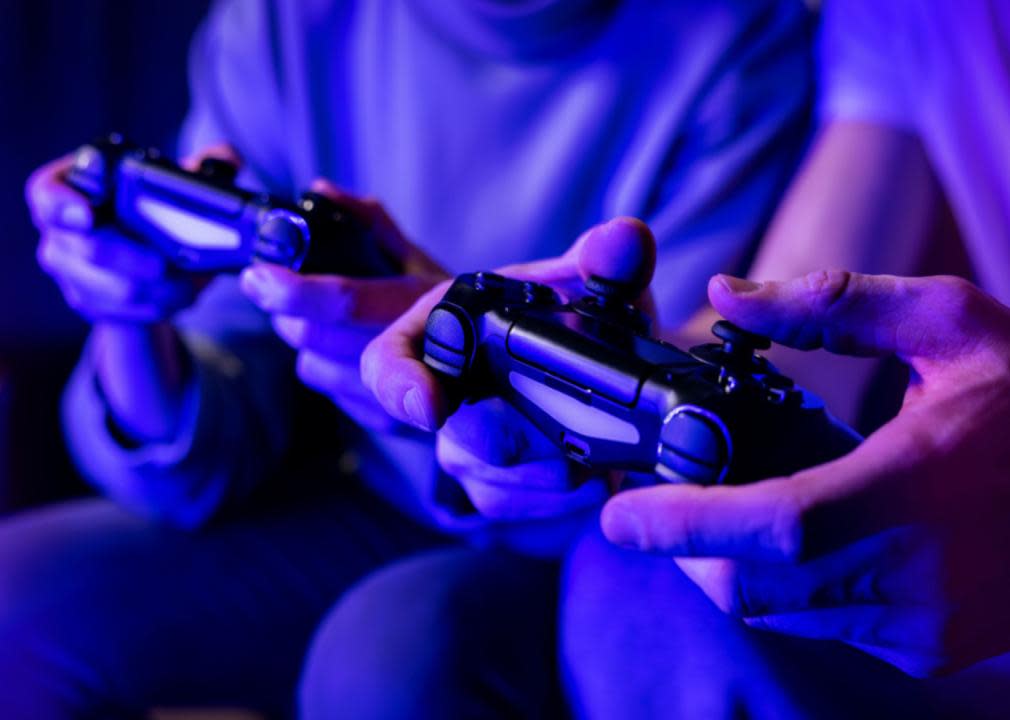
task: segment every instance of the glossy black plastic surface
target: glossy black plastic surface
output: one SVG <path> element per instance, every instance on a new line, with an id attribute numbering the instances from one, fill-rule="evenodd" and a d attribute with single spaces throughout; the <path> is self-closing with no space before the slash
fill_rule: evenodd
<path id="1" fill-rule="evenodd" d="M 705 484 L 742 483 L 794 472 L 846 454 L 861 441 L 857 434 L 830 416 L 817 398 L 799 388 L 753 350 L 770 347 L 768 341 L 721 320 L 714 331 L 724 342 L 697 346 L 688 353 L 647 334 L 648 321 L 637 309 L 591 285 L 598 292 L 565 304 L 550 288 L 486 273 L 460 275 L 428 318 L 423 360 L 466 398 L 502 396 L 527 416 L 568 454 L 569 458 L 597 470 L 615 469 L 653 474 L 665 481 Z"/>

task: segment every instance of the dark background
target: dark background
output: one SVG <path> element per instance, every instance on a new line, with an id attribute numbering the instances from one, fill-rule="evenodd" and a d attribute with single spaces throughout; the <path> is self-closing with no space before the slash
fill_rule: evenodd
<path id="1" fill-rule="evenodd" d="M 210 0 L 0 0 L 0 241 L 3 253 L 0 263 L 0 513 L 66 495 L 84 492 L 83 485 L 75 479 L 60 439 L 58 409 L 59 394 L 83 341 L 86 328 L 66 307 L 54 283 L 37 268 L 34 256 L 37 238 L 24 201 L 24 181 L 34 168 L 97 136 L 116 129 L 139 143 L 171 149 L 187 106 L 187 49 L 190 37 L 210 5 Z"/>

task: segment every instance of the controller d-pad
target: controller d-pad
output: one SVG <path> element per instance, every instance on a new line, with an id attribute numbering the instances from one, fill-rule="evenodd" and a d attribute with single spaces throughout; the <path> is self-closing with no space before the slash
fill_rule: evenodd
<path id="1" fill-rule="evenodd" d="M 429 316 L 426 325 L 424 345 L 424 362 L 452 377 L 459 377 L 465 369 L 468 361 L 471 343 L 466 329 L 457 313 L 449 309 L 436 307 Z"/>

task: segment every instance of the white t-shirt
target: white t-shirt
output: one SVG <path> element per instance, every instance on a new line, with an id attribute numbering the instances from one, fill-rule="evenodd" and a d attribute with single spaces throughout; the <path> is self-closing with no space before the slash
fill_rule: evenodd
<path id="1" fill-rule="evenodd" d="M 820 54 L 822 95 L 820 102 L 821 120 L 844 119 L 880 122 L 915 132 L 921 139 L 955 213 L 980 285 L 1005 303 L 1010 304 L 1010 0 L 825 0 Z"/>

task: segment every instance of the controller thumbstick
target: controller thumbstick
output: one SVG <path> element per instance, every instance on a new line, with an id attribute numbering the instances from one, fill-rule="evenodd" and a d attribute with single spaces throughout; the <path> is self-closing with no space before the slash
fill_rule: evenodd
<path id="1" fill-rule="evenodd" d="M 727 321 L 721 320 L 712 325 L 712 333 L 723 341 L 722 350 L 725 355 L 734 360 L 750 360 L 756 350 L 768 350 L 772 344 L 768 338 L 746 331 Z"/>
<path id="2" fill-rule="evenodd" d="M 215 183 L 226 185 L 232 184 L 235 180 L 239 169 L 232 163 L 222 159 L 210 157 L 202 159 L 199 169 L 200 174 Z"/>
<path id="3" fill-rule="evenodd" d="M 633 303 L 641 293 L 643 289 L 638 283 L 627 283 L 609 279 L 593 274 L 588 277 L 584 284 L 586 290 L 597 298 L 601 305 L 613 303 L 622 305 Z"/>

